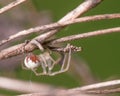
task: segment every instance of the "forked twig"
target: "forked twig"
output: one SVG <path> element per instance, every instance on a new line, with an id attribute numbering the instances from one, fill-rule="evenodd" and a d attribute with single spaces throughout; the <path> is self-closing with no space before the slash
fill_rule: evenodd
<path id="1" fill-rule="evenodd" d="M 94 21 L 98 20 L 109 19 L 113 19 L 120 18 L 120 14 L 116 14 L 118 13 L 114 14 L 107 14 L 99 15 L 89 16 L 78 18 L 64 22 L 60 23 L 54 23 L 46 25 L 40 26 L 39 26 L 25 30 L 18 32 L 15 34 L 8 37 L 10 38 L 6 39 L 5 39 L 1 41 L 0 42 L 0 46 L 6 43 L 19 37 L 28 35 L 34 33 L 41 33 L 46 32 L 52 30 L 53 30 L 67 26 L 72 24 L 86 22 Z"/>
<path id="2" fill-rule="evenodd" d="M 108 29 L 100 30 L 92 32 L 84 33 L 76 35 L 64 37 L 59 39 L 43 43 L 43 45 L 47 43 L 48 44 L 56 44 L 62 42 L 73 40 L 78 39 L 87 38 L 85 37 L 90 37 L 98 35 L 107 34 L 114 32 L 115 33 L 116 32 L 120 32 L 120 27 L 115 27 L 117 28 L 112 28 Z M 23 46 L 24 47 L 25 43 L 21 43 L 21 44 L 16 45 L 9 48 L 5 49 L 1 51 L 0 52 L 0 60 L 3 59 L 9 58 L 20 54 L 24 53 L 24 51 L 30 52 L 34 50 L 36 47 L 31 44 L 27 44 L 25 47 L 26 47 L 25 50 L 22 50 Z"/>
<path id="3" fill-rule="evenodd" d="M 88 11 L 102 2 L 102 0 L 86 0 L 82 3 L 76 8 L 70 12 L 57 22 L 59 23 L 66 22 L 66 21 L 73 20 L 79 17 L 84 13 Z M 33 38 L 37 40 L 42 44 L 44 41 L 45 43 L 45 40 L 56 34 L 56 33 L 60 31 L 61 28 L 58 28 L 58 29 L 50 31 L 35 38 Z"/>
<path id="4" fill-rule="evenodd" d="M 76 8 L 70 12 L 60 20 L 58 22 L 60 23 L 65 22 L 69 20 L 72 20 L 78 17 L 87 11 L 91 9 L 100 3 L 102 0 L 86 0 Z M 25 46 L 25 43 L 24 43 L 17 45 L 7 49 L 1 51 L 0 54 L 0 59 L 4 59 L 7 58 L 21 54 L 25 52 L 29 52 L 33 51 L 36 47 L 29 43 Z M 33 39 L 37 39 L 37 41 L 41 42 L 39 43 L 44 43 L 46 39 L 50 37 L 59 31 L 61 28 L 58 28 L 58 29 L 50 31 L 35 38 Z M 24 48 L 26 50 L 23 50 L 23 46 Z"/>
<path id="5" fill-rule="evenodd" d="M 102 1 L 103 0 L 86 0 L 75 9 L 73 10 L 68 14 L 56 23 L 52 24 L 50 25 L 44 29 L 45 28 L 40 27 L 36 30 L 31 29 L 27 30 L 27 31 L 31 33 L 34 31 L 36 32 L 41 30 L 42 31 L 48 31 L 48 32 L 39 36 L 33 39 L 36 39 L 41 43 L 44 45 L 45 44 L 54 44 L 63 42 L 72 40 L 85 38 L 99 35 L 111 33 L 116 32 L 120 32 L 120 27 L 113 28 L 101 30 L 85 33 L 80 34 L 76 35 L 69 36 L 58 39 L 52 41 L 46 42 L 44 41 L 47 39 L 58 32 L 63 27 L 67 26 L 67 25 L 79 22 L 83 22 L 95 20 L 105 19 L 120 18 L 120 14 L 118 14 L 118 17 L 111 17 L 114 15 L 112 14 L 111 14 L 112 16 L 110 17 L 104 15 L 106 17 L 102 17 L 103 15 L 101 16 L 101 18 L 96 17 L 92 18 L 94 17 L 87 18 L 89 17 L 85 17 L 77 19 L 76 18 L 80 16 L 85 12 L 89 10 L 94 7 Z M 112 80 L 114 81 L 110 81 L 98 83 L 81 87 L 67 90 L 60 90 L 56 92 L 55 91 L 53 92 L 43 93 L 45 94 L 39 93 L 35 93 L 23 95 L 20 96 L 27 96 L 34 95 L 39 96 L 42 94 L 42 95 L 43 96 L 68 96 L 73 95 L 78 96 L 82 94 L 104 94 L 120 92 L 120 88 L 119 87 L 111 89 L 108 87 L 115 87 L 120 85 L 120 80 Z M 21 54 L 25 52 L 25 51 L 29 52 L 34 50 L 36 47 L 29 43 L 25 46 L 25 43 L 22 43 L 4 50 L 0 51 L 0 60 L 3 59 L 4 59 Z M 0 14 L 12 8 L 25 1 L 27 0 L 17 0 L 12 3 L 11 3 L 7 6 L 1 9 L 0 10 Z M 1 45 L 13 39 L 23 35 L 24 34 L 20 35 L 15 35 L 17 36 L 7 41 L 3 41 L 5 42 L 3 43 L 0 42 L 0 46 Z M 25 47 L 25 50 L 21 49 L 24 47 Z M 103 89 L 107 87 L 109 89 Z M 26 31 L 25 29 L 23 32 Z M 42 29 L 39 29 L 40 28 Z M 27 35 L 27 32 L 26 33 Z M 54 27 L 53 26 L 54 25 Z"/>

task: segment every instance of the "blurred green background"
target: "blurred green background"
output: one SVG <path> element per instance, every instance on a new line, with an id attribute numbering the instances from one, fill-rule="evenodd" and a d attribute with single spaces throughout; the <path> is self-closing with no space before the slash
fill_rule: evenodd
<path id="1" fill-rule="evenodd" d="M 96 80 L 101 81 L 110 80 L 120 78 L 120 69 L 119 71 L 120 65 L 120 42 L 119 44 L 120 38 L 120 33 L 111 33 L 113 34 L 102 35 L 83 39 L 70 42 L 68 43 L 70 43 L 77 46 L 81 46 L 84 50 L 82 52 L 74 53 L 72 57 L 73 59 L 78 61 L 77 63 L 78 65 L 81 61 L 80 62 L 79 58 L 86 62 L 89 67 L 92 74 Z M 3 76 L 20 79 L 20 80 L 24 80 L 29 81 L 29 80 L 37 82 L 50 84 L 55 86 L 59 86 L 68 88 L 72 88 L 80 86 L 84 84 L 78 75 L 76 75 L 75 69 L 70 68 L 70 71 L 53 77 L 45 76 L 36 77 L 32 72 L 32 78 L 29 70 L 22 70 L 20 64 L 19 65 L 14 71 L 13 71 L 8 74 L 7 71 L 2 70 L 1 72 L 1 76 Z M 21 5 L 19 6 L 24 8 L 22 9 L 24 10 L 30 11 L 31 14 L 34 14 L 34 11 L 38 12 L 39 13 L 45 11 L 49 12 L 52 19 L 52 23 L 57 21 L 70 11 L 78 6 L 84 0 L 71 0 L 67 1 L 63 0 L 32 0 Z M 69 26 L 61 31 L 57 34 L 56 33 L 56 37 L 61 37 L 70 35 L 75 34 L 83 33 L 101 29 L 116 27 L 120 26 L 120 19 L 115 19 L 113 20 L 104 20 L 91 22 L 74 24 Z M 83 16 L 87 16 L 101 14 L 119 13 L 120 11 L 120 0 L 116 0 L 118 1 L 116 2 L 113 0 L 104 0 L 101 4 L 96 7 L 83 15 Z M 0 93 L 5 94 L 18 94 L 18 93 L 6 91 L 7 90 L 0 89 Z M 30 24 L 26 23 L 28 24 L 24 24 L 24 28 L 30 28 L 31 26 L 34 27 L 35 25 Z M 29 8 L 27 10 L 27 3 L 28 3 Z M 6 15 L 10 14 L 11 12 L 9 11 Z M 36 18 L 34 15 L 32 18 Z M 30 36 L 31 39 L 34 36 Z M 30 10 L 33 8 L 34 10 Z M 73 65 L 74 63 L 70 64 Z"/>

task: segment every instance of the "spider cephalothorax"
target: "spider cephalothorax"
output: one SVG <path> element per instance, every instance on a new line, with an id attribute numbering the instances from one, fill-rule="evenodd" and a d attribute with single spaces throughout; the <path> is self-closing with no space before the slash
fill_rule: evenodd
<path id="1" fill-rule="evenodd" d="M 61 57 L 56 60 L 53 59 L 50 52 L 48 51 L 47 53 L 46 51 L 41 54 L 37 55 L 31 53 L 26 56 L 24 60 L 24 63 L 23 68 L 25 69 L 29 69 L 33 71 L 37 76 L 42 75 L 47 75 L 52 76 L 57 74 L 62 73 L 68 70 L 70 65 L 71 56 L 71 52 L 81 51 L 81 47 L 78 47 L 68 44 L 67 45 L 65 48 L 55 48 L 51 49 L 53 50 L 59 54 L 60 54 Z M 61 65 L 61 66 L 60 70 L 53 72 L 52 73 L 52 69 L 53 69 L 55 64 L 59 64 L 57 63 L 63 63 L 59 65 Z M 40 51 L 42 47 L 42 51 L 43 49 L 43 48 L 39 43 L 35 41 L 35 44 L 33 41 L 32 43 L 39 47 Z M 38 73 L 37 70 L 38 67 L 42 67 L 43 71 L 43 72 Z"/>

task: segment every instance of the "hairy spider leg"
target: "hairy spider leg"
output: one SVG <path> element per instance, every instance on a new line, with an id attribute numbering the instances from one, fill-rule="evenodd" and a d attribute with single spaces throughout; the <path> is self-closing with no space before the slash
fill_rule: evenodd
<path id="1" fill-rule="evenodd" d="M 53 76 L 57 74 L 59 74 L 65 72 L 69 69 L 71 57 L 71 51 L 70 44 L 69 44 L 65 47 L 69 49 L 68 52 L 68 58 L 66 67 L 64 69 L 66 58 L 67 60 L 67 53 L 65 53 L 63 62 L 62 66 L 60 70 L 52 73 L 48 75 Z"/>

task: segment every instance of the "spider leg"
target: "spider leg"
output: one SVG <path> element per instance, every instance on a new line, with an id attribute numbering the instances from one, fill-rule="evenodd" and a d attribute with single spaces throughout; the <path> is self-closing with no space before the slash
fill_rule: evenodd
<path id="1" fill-rule="evenodd" d="M 48 74 L 47 75 L 51 74 L 52 72 L 52 70 L 53 68 L 55 66 L 50 63 L 48 63 Z"/>
<path id="2" fill-rule="evenodd" d="M 34 39 L 30 41 L 30 43 L 35 45 L 36 46 L 43 52 L 44 50 L 43 46 L 36 40 Z"/>
<path id="3" fill-rule="evenodd" d="M 51 71 L 56 63 L 56 62 L 50 55 L 49 58 L 50 59 L 47 64 L 48 64 L 48 75 L 51 74 Z"/>
<path id="4" fill-rule="evenodd" d="M 43 71 L 39 73 L 38 73 L 36 69 L 31 69 L 35 74 L 37 76 L 43 75 L 47 75 L 47 69 L 46 71 L 47 63 L 45 57 L 42 55 L 40 55 L 41 61 L 40 65 L 41 65 Z"/>
<path id="5" fill-rule="evenodd" d="M 54 67 L 55 64 L 58 64 L 59 61 L 58 60 L 56 61 L 52 58 L 49 52 L 45 52 L 42 56 L 45 58 L 44 61 L 45 63 L 46 61 L 47 66 L 45 67 L 48 67 L 48 73 L 45 75 L 48 75 L 52 73 L 53 72 L 51 72 Z"/>
<path id="6" fill-rule="evenodd" d="M 62 65 L 61 69 L 63 69 L 65 64 L 65 61 L 67 61 L 63 58 L 66 58 L 66 54 L 64 57 L 64 53 L 60 52 L 59 51 L 60 57 L 61 58 L 57 58 L 59 59 L 55 61 L 49 54 L 49 58 L 51 62 L 52 60 L 52 63 L 48 63 L 50 62 L 46 63 L 48 64 L 48 75 L 52 74 L 51 70 L 53 69 L 55 64 L 61 64 Z M 64 65 L 63 63 L 64 61 Z"/>
<path id="7" fill-rule="evenodd" d="M 26 68 L 23 62 L 20 64 L 22 65 L 22 69 L 28 70 L 27 66 Z"/>
<path id="8" fill-rule="evenodd" d="M 43 55 L 40 55 L 40 59 L 41 58 L 43 62 L 41 62 L 42 70 L 43 68 L 43 73 L 47 74 L 46 67 L 48 66 L 45 58 Z"/>
<path id="9" fill-rule="evenodd" d="M 43 75 L 47 75 L 46 67 L 43 62 L 42 64 L 41 62 L 41 64 L 43 71 L 43 72 L 38 73 L 36 69 L 31 69 L 35 74 L 37 76 Z"/>
<path id="10" fill-rule="evenodd" d="M 42 73 L 39 73 L 35 70 L 37 69 L 31 69 L 35 74 L 36 76 L 45 75 L 46 75 L 46 72 L 43 71 Z"/>
<path id="11" fill-rule="evenodd" d="M 49 53 L 49 58 L 53 63 L 50 64 L 50 66 L 48 66 L 51 71 L 56 63 L 57 64 L 58 61 L 55 61 L 50 55 Z"/>
<path id="12" fill-rule="evenodd" d="M 60 69 L 62 70 L 60 71 L 64 70 L 62 71 L 64 72 L 68 70 L 70 66 L 71 56 L 71 49 L 69 49 L 68 58 L 68 60 L 67 65 L 65 69 Z M 64 63 L 65 63 L 65 62 L 64 61 Z"/>
<path id="13" fill-rule="evenodd" d="M 63 58 L 64 58 L 62 64 L 60 71 L 63 71 L 64 72 L 68 70 L 70 65 L 71 55 L 71 50 L 70 46 L 72 45 L 68 44 L 67 45 L 65 49 L 68 49 L 68 54 L 67 53 L 64 53 Z M 65 68 L 65 65 L 67 59 L 67 64 Z M 68 55 L 68 59 L 67 56 L 67 54 Z"/>
<path id="14" fill-rule="evenodd" d="M 63 61 L 59 63 L 62 63 L 61 69 L 59 70 L 63 70 L 65 66 L 65 63 L 67 58 L 67 54 L 65 53 L 62 60 L 60 61 Z"/>
<path id="15" fill-rule="evenodd" d="M 69 48 L 70 47 L 70 44 L 67 45 L 66 48 L 70 49 L 68 50 L 68 59 L 67 59 L 67 53 L 65 53 L 64 58 L 61 69 L 59 71 L 53 72 L 53 73 L 49 74 L 50 76 L 53 76 L 57 74 L 60 74 L 60 73 L 66 72 L 69 69 L 69 66 L 70 66 L 70 60 L 71 60 L 71 48 Z M 67 59 L 67 64 L 66 67 L 65 67 L 65 61 L 66 61 L 66 59 Z M 65 68 L 64 68 L 65 67 Z"/>

